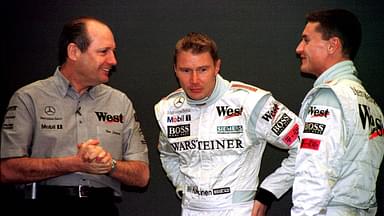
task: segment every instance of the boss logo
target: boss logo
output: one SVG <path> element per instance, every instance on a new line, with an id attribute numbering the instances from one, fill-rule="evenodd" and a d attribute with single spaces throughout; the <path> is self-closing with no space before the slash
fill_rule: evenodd
<path id="1" fill-rule="evenodd" d="M 326 125 L 324 124 L 317 123 L 311 122 L 306 122 L 305 124 L 304 133 L 310 133 L 322 135 L 325 129 Z"/>
<path id="2" fill-rule="evenodd" d="M 273 125 L 272 130 L 276 135 L 280 135 L 289 124 L 292 120 L 288 115 L 284 113 L 277 122 Z"/>
<path id="3" fill-rule="evenodd" d="M 174 138 L 181 137 L 190 136 L 190 124 L 183 124 L 185 125 L 169 126 L 168 125 L 167 129 L 168 138 Z"/>

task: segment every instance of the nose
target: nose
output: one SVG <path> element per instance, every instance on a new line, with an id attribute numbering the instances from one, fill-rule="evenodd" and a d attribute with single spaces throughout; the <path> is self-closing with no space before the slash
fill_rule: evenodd
<path id="1" fill-rule="evenodd" d="M 301 54 L 303 51 L 303 43 L 301 40 L 297 46 L 295 52 L 296 50 L 296 54 Z"/>
<path id="2" fill-rule="evenodd" d="M 117 63 L 117 61 L 116 56 L 114 52 L 110 52 L 110 54 L 109 54 L 107 59 L 107 63 L 111 65 L 116 65 Z"/>
<path id="3" fill-rule="evenodd" d="M 199 79 L 198 76 L 198 72 L 196 71 L 192 71 L 191 76 L 191 83 L 197 83 L 198 79 Z"/>

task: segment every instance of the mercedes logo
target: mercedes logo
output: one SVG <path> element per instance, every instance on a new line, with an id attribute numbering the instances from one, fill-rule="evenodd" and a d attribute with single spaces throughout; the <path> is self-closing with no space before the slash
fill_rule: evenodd
<path id="1" fill-rule="evenodd" d="M 44 110 L 44 112 L 48 115 L 54 115 L 56 111 L 56 109 L 52 106 L 46 106 Z"/>
<path id="2" fill-rule="evenodd" d="M 180 96 L 176 98 L 174 102 L 174 106 L 177 108 L 181 107 L 183 104 L 185 100 L 185 98 L 181 96 Z"/>

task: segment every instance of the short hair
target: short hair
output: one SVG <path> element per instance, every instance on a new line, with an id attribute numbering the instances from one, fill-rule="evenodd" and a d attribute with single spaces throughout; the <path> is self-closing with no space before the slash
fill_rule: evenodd
<path id="1" fill-rule="evenodd" d="M 86 23 L 89 21 L 95 21 L 105 25 L 109 27 L 106 23 L 96 18 L 88 16 L 81 16 L 83 17 L 78 17 L 71 20 L 65 24 L 62 30 L 59 40 L 59 46 L 58 55 L 59 65 L 64 64 L 68 56 L 67 51 L 67 47 L 70 43 L 74 43 L 80 48 L 81 52 L 85 52 L 88 48 L 91 42 L 87 32 Z"/>
<path id="2" fill-rule="evenodd" d="M 322 33 L 322 39 L 328 39 L 335 36 L 341 39 L 343 55 L 348 57 L 349 59 L 353 60 L 357 54 L 359 48 L 361 43 L 362 38 L 362 34 L 361 25 L 358 19 L 354 14 L 349 11 L 342 9 L 332 9 L 328 10 L 324 10 L 312 12 L 307 14 L 306 18 L 307 22 L 319 22 L 320 24 L 317 29 L 317 31 Z"/>
<path id="3" fill-rule="evenodd" d="M 218 59 L 219 59 L 217 47 L 215 41 L 205 34 L 201 33 L 194 32 L 190 32 L 185 36 L 180 39 L 176 44 L 176 45 L 174 53 L 174 64 L 178 63 L 177 62 L 177 56 L 179 52 L 184 51 L 190 51 L 194 54 L 198 54 L 206 52 L 209 52 L 215 63 Z"/>

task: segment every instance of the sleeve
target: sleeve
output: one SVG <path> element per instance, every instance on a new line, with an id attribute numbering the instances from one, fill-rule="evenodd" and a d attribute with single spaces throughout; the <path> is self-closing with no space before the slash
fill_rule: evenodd
<path id="1" fill-rule="evenodd" d="M 34 124 L 36 121 L 34 117 L 34 111 L 33 102 L 31 98 L 27 94 L 23 94 L 21 91 L 17 91 L 11 98 L 5 115 L 4 120 L 1 131 L 1 158 L 21 157 L 28 156 L 30 152 L 28 152 L 31 147 L 32 137 Z"/>
<path id="2" fill-rule="evenodd" d="M 125 147 L 124 156 L 124 160 L 139 160 L 144 162 L 149 163 L 148 156 L 148 151 L 147 144 L 138 119 L 136 113 L 134 109 L 131 101 L 127 98 L 127 104 L 128 104 L 126 117 L 124 133 L 125 133 L 124 139 Z"/>
<path id="3" fill-rule="evenodd" d="M 304 111 L 303 117 L 305 124 L 300 149 L 297 157 L 296 170 L 296 176 L 293 187 L 293 193 L 292 197 L 294 206 L 291 213 L 296 216 L 307 215 L 325 215 L 327 205 L 330 199 L 331 190 L 337 179 L 339 166 L 337 164 L 344 151 L 343 142 L 344 127 L 341 108 L 334 93 L 329 89 L 322 89 L 316 97 Z"/>
<path id="4" fill-rule="evenodd" d="M 176 188 L 176 192 L 179 198 L 181 198 L 182 194 L 183 187 L 184 181 L 184 177 L 180 170 L 180 166 L 179 157 L 172 147 L 168 140 L 165 136 L 163 132 L 160 132 L 159 137 L 159 142 L 158 149 L 160 153 L 160 158 L 162 165 L 162 166 L 168 177 L 172 183 Z"/>
<path id="5" fill-rule="evenodd" d="M 265 204 L 270 205 L 274 198 L 279 198 L 291 188 L 294 180 L 295 163 L 298 147 L 300 142 L 300 138 L 299 134 L 300 130 L 303 126 L 301 119 L 297 116 L 284 105 L 275 99 L 270 95 L 266 95 L 257 105 L 255 109 L 261 111 L 253 111 L 253 119 L 255 126 L 257 135 L 260 139 L 264 139 L 269 143 L 281 149 L 288 149 L 289 156 L 283 160 L 280 167 L 271 174 L 261 183 L 260 188 L 255 198 Z"/>

